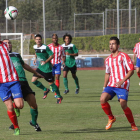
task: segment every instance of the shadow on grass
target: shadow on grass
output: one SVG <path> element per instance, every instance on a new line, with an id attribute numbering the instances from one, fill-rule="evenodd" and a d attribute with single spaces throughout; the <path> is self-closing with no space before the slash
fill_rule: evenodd
<path id="1" fill-rule="evenodd" d="M 75 130 L 63 132 L 64 133 L 70 134 L 71 133 L 104 133 L 109 132 L 122 131 L 130 131 L 131 133 L 131 127 L 116 127 L 112 128 L 110 130 L 100 129 L 93 129 L 95 128 L 91 129 L 93 128 L 81 129 Z"/>

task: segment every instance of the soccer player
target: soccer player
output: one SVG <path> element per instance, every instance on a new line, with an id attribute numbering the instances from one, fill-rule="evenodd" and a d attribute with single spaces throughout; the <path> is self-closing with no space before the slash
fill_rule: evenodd
<path id="1" fill-rule="evenodd" d="M 107 130 L 111 128 L 113 123 L 117 120 L 116 119 L 112 113 L 111 108 L 108 102 L 110 100 L 116 95 L 124 112 L 124 113 L 128 120 L 131 126 L 132 130 L 133 131 L 137 131 L 138 129 L 136 125 L 135 124 L 134 119 L 132 113 L 130 109 L 127 105 L 128 95 L 129 86 L 130 82 L 129 78 L 133 75 L 134 71 L 134 67 L 133 63 L 128 55 L 118 50 L 120 42 L 118 38 L 116 37 L 111 37 L 109 42 L 109 46 L 111 53 L 112 54 L 105 59 L 106 71 L 104 84 L 103 91 L 100 98 L 101 106 L 103 110 L 109 118 L 108 123 L 105 128 Z"/>
<path id="2" fill-rule="evenodd" d="M 7 113 L 14 127 L 14 135 L 19 135 L 20 133 L 19 125 L 18 124 L 17 119 L 12 102 L 12 97 L 14 101 L 17 108 L 22 109 L 24 104 L 23 103 L 23 96 L 22 94 L 20 85 L 18 75 L 14 66 L 10 58 L 8 50 L 7 45 L 1 41 L 0 42 L 0 96 L 5 105 L 6 105 L 7 109 Z"/>
<path id="3" fill-rule="evenodd" d="M 63 48 L 59 43 L 58 45 L 58 38 L 57 34 L 53 34 L 52 37 L 52 43 L 48 45 L 47 45 L 54 54 L 54 58 L 51 60 L 52 68 L 52 72 L 55 79 L 55 83 L 58 88 L 59 88 L 60 84 L 60 81 L 59 81 L 61 73 L 61 62 L 62 60 L 64 66 L 65 58 L 65 52 Z M 56 93 L 55 92 L 55 97 L 57 97 Z"/>
<path id="4" fill-rule="evenodd" d="M 78 50 L 75 45 L 71 43 L 72 41 L 72 36 L 69 34 L 65 34 L 63 37 L 63 41 L 66 43 L 62 44 L 62 45 L 65 51 L 66 57 L 65 64 L 63 70 L 63 80 L 65 88 L 64 94 L 67 94 L 69 92 L 68 83 L 67 75 L 70 69 L 73 78 L 74 80 L 76 85 L 76 89 L 75 93 L 78 94 L 79 92 L 79 83 L 77 75 L 76 77 L 77 66 L 76 68 L 75 56 L 78 56 Z"/>
<path id="5" fill-rule="evenodd" d="M 3 42 L 7 44 L 8 49 L 10 57 L 14 65 L 19 77 L 19 81 L 20 83 L 23 96 L 24 100 L 28 103 L 30 107 L 30 111 L 32 119 L 30 122 L 30 126 L 31 124 L 35 129 L 37 131 L 41 131 L 41 129 L 37 123 L 38 112 L 35 96 L 35 92 L 33 92 L 28 83 L 25 75 L 24 69 L 25 69 L 30 72 L 35 74 L 39 76 L 37 77 L 43 78 L 43 76 L 39 74 L 28 65 L 25 63 L 24 62 L 22 58 L 19 53 L 13 52 L 12 51 L 12 45 L 9 39 L 4 39 Z M 13 103 L 15 110 L 17 118 L 20 114 L 19 109 L 18 110 L 15 104 L 16 103 Z M 13 123 L 9 128 L 9 129 L 13 129 Z"/>
<path id="6" fill-rule="evenodd" d="M 137 57 L 136 62 L 136 71 L 139 78 L 140 78 L 140 42 L 139 42 L 135 44 L 133 51 L 134 55 L 133 56 L 133 64 L 135 61 L 135 57 Z M 140 81 L 139 84 L 140 86 Z"/>
<path id="7" fill-rule="evenodd" d="M 54 56 L 52 51 L 49 48 L 49 47 L 43 44 L 42 43 L 42 37 L 40 34 L 36 34 L 38 35 L 35 35 L 35 39 L 36 45 L 33 46 L 33 47 L 35 50 L 35 58 L 34 63 L 35 65 L 37 58 L 40 62 L 39 66 L 36 71 L 42 75 L 43 77 L 44 75 L 46 82 L 47 80 L 51 88 L 55 93 L 56 91 L 57 97 L 57 103 L 59 103 L 60 104 L 63 98 L 60 94 L 60 92 L 58 88 L 54 83 L 54 78 L 52 74 L 52 66 L 50 60 L 51 62 L 51 58 L 52 60 Z M 32 79 L 32 83 L 36 85 L 36 86 L 45 91 L 44 94 L 43 100 L 44 99 L 45 99 L 49 91 L 49 89 L 48 89 L 39 81 L 38 80 L 39 77 L 35 76 L 37 75 L 33 75 Z"/>

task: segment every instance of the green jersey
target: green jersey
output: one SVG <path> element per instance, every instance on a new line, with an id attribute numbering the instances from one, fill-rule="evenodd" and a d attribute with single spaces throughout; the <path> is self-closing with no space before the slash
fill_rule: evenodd
<path id="1" fill-rule="evenodd" d="M 62 45 L 64 49 L 66 53 L 67 52 L 71 54 L 78 53 L 78 50 L 74 44 L 70 44 L 66 46 L 65 43 L 63 44 Z M 75 58 L 75 56 L 66 55 L 65 65 L 69 67 L 72 67 L 76 65 Z"/>
<path id="2" fill-rule="evenodd" d="M 52 66 L 50 61 L 43 65 L 41 65 L 41 61 L 46 61 L 52 54 L 53 56 L 53 52 L 49 49 L 49 47 L 43 44 L 43 45 L 39 47 L 36 45 L 33 46 L 34 49 L 36 53 L 37 59 L 40 63 L 39 62 L 39 67 L 38 67 L 42 72 L 47 73 L 52 72 Z"/>
<path id="3" fill-rule="evenodd" d="M 19 77 L 19 81 L 27 81 L 25 74 L 25 72 L 22 66 L 23 64 L 24 66 L 24 62 L 19 53 L 13 52 L 11 53 L 9 53 L 11 59 L 14 65 Z"/>

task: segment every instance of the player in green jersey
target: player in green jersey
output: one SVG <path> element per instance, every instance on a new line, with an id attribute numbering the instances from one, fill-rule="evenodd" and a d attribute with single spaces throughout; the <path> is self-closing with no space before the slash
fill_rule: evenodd
<path id="1" fill-rule="evenodd" d="M 37 105 L 35 97 L 35 92 L 33 92 L 28 83 L 25 75 L 24 69 L 26 69 L 28 71 L 37 75 L 41 78 L 45 78 L 30 67 L 30 66 L 25 63 L 24 62 L 19 53 L 13 52 L 12 51 L 12 45 L 9 39 L 4 39 L 3 42 L 5 42 L 7 44 L 10 57 L 14 65 L 19 77 L 20 85 L 21 83 L 21 88 L 24 100 L 28 103 L 30 107 L 30 111 L 32 120 L 30 121 L 30 125 L 32 125 L 35 129 L 37 131 L 41 131 L 41 130 L 38 124 L 37 123 L 38 112 Z M 13 102 L 13 105 L 15 109 L 16 115 L 18 116 L 20 115 L 19 108 L 18 110 Z M 14 129 L 13 124 L 8 128 L 10 129 Z"/>
<path id="2" fill-rule="evenodd" d="M 51 89 L 57 94 L 57 103 L 59 103 L 60 104 L 63 98 L 60 94 L 60 92 L 58 88 L 54 83 L 54 78 L 52 74 L 52 66 L 51 62 L 50 62 L 53 57 L 54 57 L 53 53 L 49 48 L 49 47 L 44 44 L 42 44 L 42 36 L 40 34 L 36 34 L 38 35 L 35 35 L 35 39 L 36 45 L 33 46 L 33 47 L 35 50 L 35 58 L 34 63 L 35 65 L 37 60 L 39 60 L 40 61 L 39 66 L 36 71 L 41 74 L 41 75 L 45 77 L 44 78 L 49 84 Z M 50 90 L 48 89 L 39 81 L 38 80 L 39 77 L 35 75 L 33 75 L 32 79 L 32 83 L 34 84 L 41 89 L 44 90 L 44 95 L 43 99 L 45 99 L 46 98 L 48 93 Z"/>
<path id="3" fill-rule="evenodd" d="M 75 56 L 78 56 L 78 50 L 75 45 L 71 43 L 72 39 L 72 36 L 69 34 L 65 34 L 63 37 L 63 41 L 66 43 L 62 44 L 62 45 L 65 51 L 66 55 L 65 64 L 63 70 L 63 80 L 65 88 L 64 94 L 67 94 L 69 92 L 68 83 L 67 75 L 69 70 L 71 71 L 71 73 L 76 85 L 76 89 L 75 94 L 78 94 L 79 92 L 79 83 L 77 75 L 76 77 L 77 66 L 76 68 Z"/>

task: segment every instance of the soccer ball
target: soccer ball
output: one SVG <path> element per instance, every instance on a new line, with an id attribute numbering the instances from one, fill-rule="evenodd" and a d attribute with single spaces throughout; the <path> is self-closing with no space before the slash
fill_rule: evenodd
<path id="1" fill-rule="evenodd" d="M 18 11 L 16 7 L 12 6 L 10 6 L 6 8 L 4 12 L 5 18 L 8 20 L 12 20 L 16 19 L 17 15 L 18 15 Z"/>

